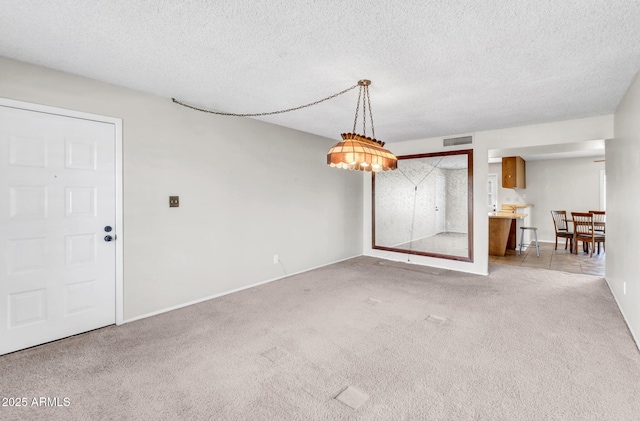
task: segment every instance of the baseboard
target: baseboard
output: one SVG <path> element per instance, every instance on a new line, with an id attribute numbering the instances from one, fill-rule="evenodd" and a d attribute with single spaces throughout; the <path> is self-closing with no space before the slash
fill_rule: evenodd
<path id="1" fill-rule="evenodd" d="M 371 249 L 369 254 L 363 254 L 363 256 L 371 257 L 379 259 L 402 263 L 417 265 L 421 266 L 453 271 L 477 275 L 486 276 L 490 275 L 488 271 L 482 272 L 478 272 L 462 269 L 464 268 L 452 268 L 448 266 L 443 266 L 431 263 L 423 263 L 410 260 L 411 256 L 418 259 L 426 256 L 414 255 L 406 253 L 395 252 L 379 253 L 385 255 L 381 256 L 376 254 Z M 460 262 L 466 265 L 467 262 Z M 395 257 L 389 257 L 393 255 Z"/>
<path id="2" fill-rule="evenodd" d="M 634 332 L 630 325 L 623 309 L 619 302 L 617 297 L 614 293 L 612 287 L 609 283 L 605 276 L 605 280 L 608 287 L 613 297 L 627 327 L 634 341 L 639 352 L 640 352 L 640 342 L 638 337 Z"/>
<path id="3" fill-rule="evenodd" d="M 153 312 L 127 319 L 123 320 L 121 324 L 132 322 L 164 313 L 213 299 L 244 290 L 262 285 L 282 279 L 317 269 L 344 261 L 358 257 L 363 255 L 357 255 L 338 260 L 332 262 L 296 272 L 273 278 L 252 284 L 216 294 L 195 300 L 159 310 Z"/>

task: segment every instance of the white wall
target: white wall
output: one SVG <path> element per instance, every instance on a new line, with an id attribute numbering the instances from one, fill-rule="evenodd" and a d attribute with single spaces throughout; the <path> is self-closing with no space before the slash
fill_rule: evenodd
<path id="1" fill-rule="evenodd" d="M 594 162 L 594 158 L 572 158 L 567 159 L 533 160 L 526 161 L 526 189 L 507 189 L 499 188 L 498 193 L 498 208 L 503 203 L 527 203 L 535 205 L 525 211 L 531 215 L 528 224 L 538 227 L 538 240 L 555 242 L 555 235 L 550 210 L 566 210 L 568 215 L 572 212 L 585 212 L 589 210 L 599 210 L 600 205 L 600 170 L 605 169 L 605 162 Z M 501 164 L 489 164 L 489 173 L 498 173 L 498 179 L 501 180 Z"/>
<path id="2" fill-rule="evenodd" d="M 364 222 L 364 253 L 367 255 L 402 261 L 410 260 L 415 263 L 480 274 L 488 274 L 488 216 L 486 203 L 487 189 L 487 177 L 489 172 L 488 151 L 492 149 L 499 149 L 545 145 L 563 144 L 600 139 L 611 139 L 613 135 L 613 115 L 605 115 L 581 119 L 479 132 L 452 134 L 443 137 L 423 139 L 389 144 L 386 146 L 397 155 L 403 155 L 464 149 L 469 147 L 446 148 L 442 146 L 443 138 L 471 135 L 474 137 L 473 175 L 473 194 L 474 198 L 473 223 L 474 262 L 463 262 L 420 256 L 409 256 L 403 254 L 371 249 L 371 179 L 365 175 L 363 184 L 364 192 Z M 608 186 L 613 185 L 608 181 Z"/>
<path id="3" fill-rule="evenodd" d="M 466 192 L 468 173 L 467 169 L 461 169 L 453 170 L 443 170 L 446 177 L 446 232 L 467 233 L 469 229 L 468 224 L 468 202 Z"/>
<path id="4" fill-rule="evenodd" d="M 326 167 L 326 151 L 338 141 L 324 138 L 249 119 L 216 116 L 198 112 L 173 104 L 171 100 L 10 60 L 0 57 L 0 96 L 7 98 L 114 117 L 123 118 L 124 193 L 124 308 L 126 320 L 282 276 L 282 266 L 273 264 L 273 255 L 277 253 L 289 274 L 362 254 L 362 201 L 361 174 Z M 168 195 L 180 195 L 180 208 L 168 208 Z"/>
<path id="5" fill-rule="evenodd" d="M 606 278 L 615 297 L 638 344 L 640 344 L 640 262 L 638 244 L 640 236 L 640 226 L 636 223 L 640 206 L 640 74 L 638 74 L 615 112 L 615 139 L 606 142 L 607 204 L 607 227 Z M 624 289 L 626 283 L 626 295 Z"/>

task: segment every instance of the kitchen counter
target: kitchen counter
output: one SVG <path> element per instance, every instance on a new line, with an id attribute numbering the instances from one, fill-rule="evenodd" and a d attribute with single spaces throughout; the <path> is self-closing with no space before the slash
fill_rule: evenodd
<path id="1" fill-rule="evenodd" d="M 501 207 L 502 210 L 512 210 L 530 207 L 534 206 L 531 204 L 515 203 L 517 204 L 502 204 Z"/>
<path id="2" fill-rule="evenodd" d="M 519 219 L 523 219 L 528 215 L 508 212 L 489 212 L 489 255 L 500 256 L 506 256 L 506 249 L 515 249 L 517 244 L 516 237 L 516 221 Z"/>
<path id="3" fill-rule="evenodd" d="M 490 212 L 489 214 L 489 218 L 513 219 L 524 219 L 527 215 L 528 214 L 523 214 L 508 212 Z"/>

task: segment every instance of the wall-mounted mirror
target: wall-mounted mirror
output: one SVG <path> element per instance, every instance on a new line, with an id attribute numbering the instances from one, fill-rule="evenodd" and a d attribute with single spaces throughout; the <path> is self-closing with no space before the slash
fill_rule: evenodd
<path id="1" fill-rule="evenodd" d="M 457 151 L 402 156 L 398 156 L 398 168 L 394 171 L 372 173 L 372 228 L 373 248 L 377 249 L 435 257 L 463 261 L 473 262 L 473 150 L 461 150 Z"/>

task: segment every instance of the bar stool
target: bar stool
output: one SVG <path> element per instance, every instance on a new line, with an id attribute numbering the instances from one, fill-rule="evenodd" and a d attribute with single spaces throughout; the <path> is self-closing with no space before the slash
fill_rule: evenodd
<path id="1" fill-rule="evenodd" d="M 530 244 L 523 244 L 523 239 L 525 230 L 532 230 L 534 234 L 536 253 L 538 258 L 540 255 L 539 250 L 539 246 L 537 236 L 537 227 L 526 227 L 522 226 L 524 227 L 520 227 L 521 231 L 521 235 L 518 254 L 519 256 L 521 253 L 523 248 L 532 247 L 534 246 Z"/>

